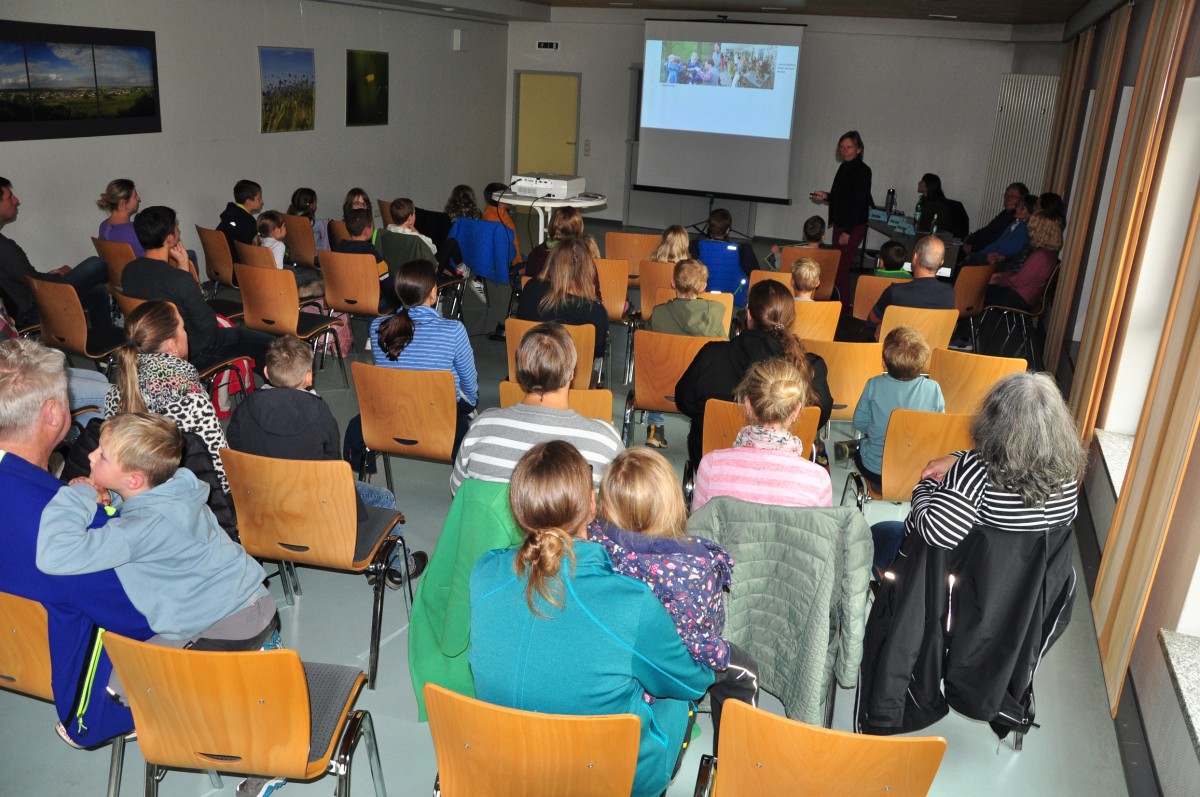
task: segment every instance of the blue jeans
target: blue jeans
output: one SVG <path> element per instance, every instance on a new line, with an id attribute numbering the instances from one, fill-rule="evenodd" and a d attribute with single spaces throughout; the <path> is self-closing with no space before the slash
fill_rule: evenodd
<path id="1" fill-rule="evenodd" d="M 665 417 L 664 413 L 655 411 L 648 411 L 646 421 L 647 425 L 663 426 L 665 423 Z"/>
<path id="2" fill-rule="evenodd" d="M 874 570 L 881 572 L 887 569 L 900 550 L 905 536 L 905 521 L 884 521 L 872 525 L 871 530 L 874 543 L 874 553 L 873 566 Z"/>
<path id="3" fill-rule="evenodd" d="M 368 483 L 356 480 L 355 485 L 357 493 L 366 506 L 388 509 L 397 509 L 396 497 L 385 488 L 376 486 Z M 399 554 L 402 549 L 397 547 L 392 559 L 389 563 L 389 567 L 394 567 Z M 408 563 L 411 569 L 413 564 L 410 550 Z M 403 536 L 401 532 L 397 536 Z"/>

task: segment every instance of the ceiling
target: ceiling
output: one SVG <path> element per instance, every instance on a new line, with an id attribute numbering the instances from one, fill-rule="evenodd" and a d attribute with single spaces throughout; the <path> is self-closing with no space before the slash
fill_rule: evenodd
<path id="1" fill-rule="evenodd" d="M 812 15 L 891 18 L 926 20 L 932 15 L 955 17 L 961 22 L 1012 24 L 1062 24 L 1087 4 L 1088 0 L 629 0 L 625 2 L 612 2 L 608 0 L 526 0 L 533 4 L 558 8 L 631 8 L 650 11 L 690 11 L 732 15 L 770 11 Z"/>

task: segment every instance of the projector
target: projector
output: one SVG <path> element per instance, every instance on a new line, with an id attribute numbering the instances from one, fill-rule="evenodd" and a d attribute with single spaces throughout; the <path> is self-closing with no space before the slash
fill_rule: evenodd
<path id="1" fill-rule="evenodd" d="M 516 194 L 523 197 L 546 198 L 560 200 L 577 196 L 585 191 L 585 178 L 577 176 L 565 175 L 536 172 L 513 175 L 511 190 Z"/>

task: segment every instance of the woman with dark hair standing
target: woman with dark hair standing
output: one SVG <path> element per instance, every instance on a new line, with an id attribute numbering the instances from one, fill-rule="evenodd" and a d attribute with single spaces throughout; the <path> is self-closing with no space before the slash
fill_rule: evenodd
<path id="1" fill-rule="evenodd" d="M 863 161 L 864 144 L 857 130 L 847 131 L 839 140 L 837 154 L 840 165 L 831 188 L 828 192 L 819 190 L 812 193 L 811 198 L 817 202 L 829 202 L 829 222 L 833 229 L 833 245 L 842 252 L 835 285 L 844 303 L 848 302 L 850 295 L 850 270 L 866 232 L 871 202 L 871 169 Z"/>
<path id="2" fill-rule="evenodd" d="M 603 545 L 586 540 L 586 527 L 596 513 L 591 467 L 570 443 L 559 440 L 534 445 L 521 459 L 512 473 L 509 492 L 513 517 L 525 536 L 517 549 L 490 551 L 478 560 L 470 577 L 471 642 L 468 654 L 478 699 L 521 710 L 576 715 L 633 714 L 640 718 L 640 744 L 631 797 L 655 797 L 667 788 L 677 768 L 695 714 L 690 702 L 698 699 L 713 682 L 713 671 L 691 657 L 668 613 L 646 584 L 617 574 Z"/>
<path id="3" fill-rule="evenodd" d="M 438 296 L 436 265 L 427 261 L 419 260 L 401 264 L 394 279 L 395 293 L 401 307 L 395 314 L 373 320 L 370 329 L 374 362 L 378 366 L 416 370 L 437 370 L 450 371 L 454 378 L 458 407 L 458 416 L 452 458 L 456 457 L 460 443 L 468 428 L 470 415 L 478 402 L 478 377 L 473 353 L 465 328 L 461 322 L 441 317 L 435 308 Z"/>
<path id="4" fill-rule="evenodd" d="M 791 331 L 795 316 L 795 300 L 789 288 L 773 280 L 765 280 L 756 284 L 750 292 L 746 312 L 747 329 L 733 340 L 710 342 L 701 349 L 676 386 L 675 398 L 678 409 L 692 420 L 688 440 L 689 458 L 695 467 L 699 466 L 702 450 L 704 404 L 710 398 L 734 401 L 736 389 L 752 365 L 762 361 L 777 358 L 785 359 L 798 369 L 802 380 L 809 388 L 804 404 L 820 406 L 822 425 L 828 420 L 833 404 L 827 381 L 827 368 L 823 359 L 806 351 L 800 339 Z"/>

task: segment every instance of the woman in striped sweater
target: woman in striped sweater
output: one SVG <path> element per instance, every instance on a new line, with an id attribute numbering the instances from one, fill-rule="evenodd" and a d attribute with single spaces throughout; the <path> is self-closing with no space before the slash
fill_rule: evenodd
<path id="1" fill-rule="evenodd" d="M 1086 459 L 1075 424 L 1056 384 L 1047 374 L 1023 372 L 1006 377 L 993 387 L 971 425 L 975 448 L 929 462 L 913 492 L 911 509 L 901 535 L 898 521 L 890 535 L 882 523 L 872 527 L 878 550 L 881 539 L 895 536 L 896 551 L 905 534 L 919 533 L 929 545 L 954 550 L 978 524 L 1016 532 L 1041 532 L 1071 523 L 1077 512 L 1078 484 Z"/>

